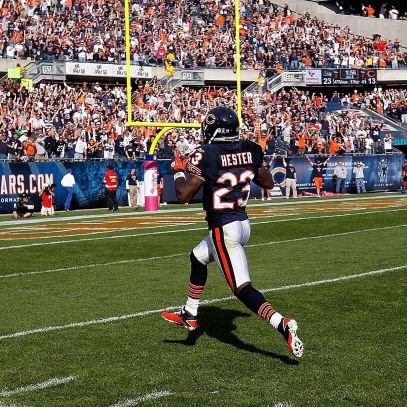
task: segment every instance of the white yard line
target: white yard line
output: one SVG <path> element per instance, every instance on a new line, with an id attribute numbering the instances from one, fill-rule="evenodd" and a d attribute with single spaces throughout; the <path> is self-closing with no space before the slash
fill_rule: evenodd
<path id="1" fill-rule="evenodd" d="M 40 271 L 35 271 L 24 273 L 16 273 L 4 275 L 0 275 L 0 279 L 3 279 L 16 277 L 42 274 L 46 274 L 58 272 L 72 271 L 77 270 L 99 267 L 117 265 L 123 264 L 143 262 L 162 259 L 170 258 L 187 255 L 189 253 L 178 253 L 165 256 L 157 256 L 146 258 L 133 259 L 102 263 L 94 263 L 86 265 L 68 267 L 66 268 L 52 269 Z"/>
<path id="2" fill-rule="evenodd" d="M 0 401 L 0 407 L 21 407 L 23 406 L 14 403 L 4 402 Z"/>
<path id="3" fill-rule="evenodd" d="M 114 404 L 108 407 L 132 407 L 137 405 L 146 401 L 153 400 L 160 398 L 169 396 L 173 394 L 171 391 L 163 390 L 165 391 L 155 391 L 151 393 L 140 396 L 133 399 L 127 399 Z"/>
<path id="4" fill-rule="evenodd" d="M 184 223 L 186 222 L 178 221 L 175 220 L 171 222 L 167 221 L 161 221 L 155 222 L 155 225 L 158 227 L 172 227 L 187 226 L 192 225 L 197 223 L 201 223 L 204 221 L 202 220 L 198 220 L 194 222 L 189 222 L 191 221 Z M 141 222 L 138 224 L 143 225 L 151 225 L 151 222 Z M 134 226 L 132 229 L 134 230 Z"/>
<path id="5" fill-rule="evenodd" d="M 69 243 L 75 243 L 89 241 L 129 238 L 134 237 L 143 237 L 155 235 L 179 233 L 180 232 L 186 232 L 203 230 L 207 230 L 207 227 L 198 227 L 194 228 L 171 230 L 163 230 L 152 232 L 142 232 L 131 234 L 109 236 L 84 238 L 64 240 L 60 240 L 45 242 L 40 242 L 0 247 L 0 251 L 14 249 L 51 245 L 55 245 Z M 407 211 L 407 208 L 399 208 L 395 209 L 357 212 L 353 213 L 313 216 L 282 219 L 274 219 L 262 221 L 257 221 L 258 218 L 252 218 L 251 225 L 287 222 L 294 222 L 304 220 L 326 219 L 339 217 L 362 216 L 379 213 Z M 163 226 L 152 226 L 151 228 L 167 227 L 162 225 Z M 93 234 L 106 233 L 104 232 L 97 232 Z"/>
<path id="6" fill-rule="evenodd" d="M 38 328 L 1 335 L 0 340 L 11 339 L 36 334 L 41 334 L 49 332 L 66 330 L 72 328 L 80 328 L 88 326 L 97 325 L 137 318 L 159 313 L 165 310 L 176 310 L 180 309 L 181 305 L 176 305 L 160 309 L 149 310 L 128 314 L 79 322 L 62 325 L 51 326 L 40 328 Z M 334 278 L 277 287 L 260 290 L 263 292 L 273 292 L 314 286 L 344 281 L 371 276 L 403 270 L 407 268 L 407 264 L 384 269 L 375 270 L 368 272 Z M 202 301 L 201 305 L 207 305 L 237 299 L 234 295 L 233 296 L 225 297 Z"/>
<path id="7" fill-rule="evenodd" d="M 9 390 L 7 389 L 0 392 L 0 397 L 8 397 L 16 395 L 23 393 L 30 392 L 60 385 L 70 382 L 77 378 L 74 376 L 67 376 L 69 377 L 53 378 L 40 383 L 27 385 L 13 390 Z"/>
<path id="8" fill-rule="evenodd" d="M 307 236 L 299 238 L 290 239 L 278 241 L 275 241 L 246 245 L 247 248 L 265 246 L 276 244 L 285 243 L 289 243 L 311 239 L 317 239 L 335 237 L 343 236 L 374 231 L 379 231 L 407 227 L 407 224 L 400 224 L 402 225 L 397 225 L 378 228 L 374 228 L 358 230 L 351 231 L 345 232 L 340 232 L 331 234 L 311 236 Z M 259 222 L 256 224 L 260 224 L 264 222 Z"/>
<path id="9" fill-rule="evenodd" d="M 176 220 L 175 221 L 173 217 L 172 219 L 160 220 L 156 221 L 156 223 L 160 223 L 164 224 L 171 223 L 184 224 L 188 225 L 193 224 L 197 221 L 201 221 L 201 219 L 196 219 L 192 221 L 190 220 L 184 220 L 182 219 Z"/>
<path id="10" fill-rule="evenodd" d="M 93 263 L 85 265 L 62 268 L 55 268 L 46 270 L 25 272 L 15 273 L 0 275 L 0 279 L 14 278 L 16 277 L 37 275 L 79 270 L 100 267 L 133 263 L 145 263 L 157 260 L 166 259 L 189 255 L 185 252 L 183 253 L 175 253 L 170 255 L 156 256 L 145 258 L 132 259 L 101 263 Z M 318 239 L 334 237 L 345 236 L 359 233 L 363 233 L 375 231 L 379 231 L 407 227 L 407 223 L 406 224 L 398 225 L 379 228 L 373 228 L 357 230 L 345 232 L 304 237 L 284 240 L 264 242 L 264 243 L 251 244 L 244 246 L 247 248 L 266 246 L 279 244 L 290 243 L 312 239 Z"/>
<path id="11" fill-rule="evenodd" d="M 126 231 L 131 231 L 136 229 L 136 227 L 132 226 L 130 227 L 114 228 L 113 230 L 109 230 L 93 232 L 87 232 L 85 236 L 90 236 L 103 234 L 110 233 L 114 233 Z M 153 229 L 163 229 L 171 226 L 167 224 L 163 225 L 155 223 L 149 222 L 140 222 L 140 225 L 145 225 L 142 227 L 137 227 L 137 229 L 141 231 Z M 67 233 L 62 236 L 58 235 L 40 236 L 36 236 L 35 239 L 49 239 L 61 237 L 77 237 L 82 235 L 77 233 L 72 229 L 67 230 L 72 233 Z M 67 240 L 58 242 L 42 242 L 33 245 L 36 246 L 40 246 L 50 244 L 58 244 L 66 242 L 70 242 L 91 240 L 104 240 L 104 237 L 96 238 L 80 239 Z M 151 232 L 142 233 L 135 235 L 131 235 L 107 236 L 105 237 L 110 239 L 115 238 L 121 238 L 135 236 L 139 236 L 151 234 L 167 233 L 162 231 L 150 233 Z M 2 238 L 2 241 L 19 240 L 33 240 L 33 237 L 14 237 L 10 238 Z M 193 223 L 205 223 L 204 219 L 200 220 Z M 0 251 L 9 248 L 7 247 L 0 247 Z M 184 225 L 176 223 L 176 226 L 182 226 Z M 207 229 L 203 227 L 196 230 Z M 178 229 L 172 232 L 179 231 Z"/>
<path id="12" fill-rule="evenodd" d="M 159 216 L 171 213 L 178 213 L 193 212 L 202 213 L 202 207 L 177 207 L 179 208 L 160 210 L 153 213 L 142 211 L 144 212 L 131 212 L 111 214 L 111 213 L 88 214 L 72 216 L 63 216 L 25 219 L 23 224 L 49 223 L 54 222 L 95 219 L 102 218 L 110 218 L 113 220 L 114 218 L 148 216 L 152 219 L 158 214 Z M 303 199 L 305 200 L 291 200 L 279 199 L 279 202 L 274 201 L 270 201 L 259 203 L 254 203 L 256 200 L 250 200 L 249 203 L 248 208 L 264 207 L 278 207 L 283 206 L 316 204 L 318 205 L 328 203 L 330 204 L 357 201 L 363 201 L 378 200 L 393 199 L 402 200 L 407 198 L 407 196 L 400 193 L 389 194 L 389 195 L 373 196 L 359 196 L 343 198 Z M 5 226 L 16 225 L 16 220 L 5 221 L 0 222 L 0 227 Z M 0 215 L 0 219 L 4 217 L 11 215 Z"/>
<path id="13" fill-rule="evenodd" d="M 37 235 L 44 234 L 59 233 L 68 232 L 72 232 L 72 228 L 58 229 L 51 228 L 49 229 L 45 229 L 41 228 L 40 230 L 35 230 L 31 227 L 30 230 L 18 231 L 13 230 L 13 231 L 8 230 L 0 231 L 0 235 L 7 235 L 14 234 L 13 238 L 2 238 L 3 241 L 16 240 L 16 239 L 21 240 L 30 240 L 34 238 L 43 238 L 41 239 L 49 238 L 49 236 L 43 236 L 41 237 Z M 111 230 L 106 227 L 102 230 L 107 231 Z M 73 235 L 67 234 L 68 236 L 77 236 L 78 234 Z M 94 228 L 90 229 L 88 230 L 95 230 Z M 25 237 L 21 237 L 22 234 Z"/>
<path id="14" fill-rule="evenodd" d="M 76 222 L 76 224 L 81 225 L 102 225 L 106 223 L 103 221 L 96 222 L 94 221 L 79 221 L 81 222 Z M 112 221 L 112 223 L 120 223 L 120 221 Z"/>

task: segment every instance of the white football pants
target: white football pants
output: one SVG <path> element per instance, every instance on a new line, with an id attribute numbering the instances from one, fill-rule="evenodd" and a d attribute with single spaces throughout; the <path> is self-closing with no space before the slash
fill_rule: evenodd
<path id="1" fill-rule="evenodd" d="M 248 241 L 250 236 L 250 224 L 248 219 L 243 221 L 235 221 L 227 224 L 221 227 L 217 227 L 209 231 L 208 236 L 201 241 L 193 250 L 194 255 L 202 264 L 206 265 L 215 260 L 215 261 L 233 292 L 243 284 L 251 281 L 246 256 L 243 247 Z"/>

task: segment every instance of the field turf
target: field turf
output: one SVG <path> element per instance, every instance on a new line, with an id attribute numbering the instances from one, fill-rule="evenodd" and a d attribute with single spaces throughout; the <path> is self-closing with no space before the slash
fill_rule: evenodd
<path id="1" fill-rule="evenodd" d="M 275 199 L 271 203 L 252 200 L 248 203 L 253 233 L 246 249 L 253 283 L 281 313 L 296 318 L 305 348 L 303 359 L 292 358 L 281 336 L 235 299 L 215 266 L 211 265 L 199 317 L 201 329 L 192 333 L 163 321 L 159 314 L 162 309 L 175 310 L 184 303 L 189 275 L 189 252 L 207 232 L 203 214 L 199 206 L 168 206 L 154 214 L 124 209 L 117 214 L 109 214 L 104 210 L 58 213 L 54 218 L 41 218 L 38 214 L 30 221 L 11 221 L 9 216 L 0 216 L 0 407 L 27 407 L 232 406 L 288 407 L 303 406 L 406 406 L 406 365 L 407 199 L 400 194 L 370 194 L 362 197 L 286 200 Z"/>

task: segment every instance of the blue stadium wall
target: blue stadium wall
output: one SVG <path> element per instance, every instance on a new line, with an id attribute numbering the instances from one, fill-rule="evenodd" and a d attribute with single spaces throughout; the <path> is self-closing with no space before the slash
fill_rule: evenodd
<path id="1" fill-rule="evenodd" d="M 69 162 L 57 161 L 59 162 L 5 163 L 0 163 L 0 213 L 11 213 L 13 204 L 17 200 L 20 193 L 27 192 L 38 210 L 40 206 L 38 192 L 45 183 L 56 185 L 56 209 L 62 209 L 66 193 L 59 183 L 66 172 L 67 168 L 71 168 L 77 182 L 73 204 L 73 208 L 105 207 L 104 189 L 102 180 L 108 164 L 112 164 L 118 173 L 120 178 L 118 196 L 120 205 L 127 205 L 127 195 L 125 187 L 125 180 L 131 168 L 135 168 L 139 179 L 143 181 L 143 161 L 95 161 Z M 325 180 L 325 190 L 333 192 L 332 176 L 334 167 L 338 161 L 344 161 L 348 170 L 347 185 L 347 192 L 355 192 L 354 181 L 352 170 L 355 163 L 361 161 L 365 164 L 365 170 L 366 190 L 371 191 L 388 191 L 401 189 L 401 168 L 404 157 L 400 154 L 394 155 L 358 156 L 333 157 L 329 162 L 324 176 Z M 297 171 L 297 182 L 299 191 L 314 192 L 311 178 L 312 166 L 302 157 L 293 157 L 292 160 Z M 164 189 L 162 200 L 168 202 L 177 202 L 171 172 L 169 160 L 159 160 L 159 170 L 164 179 Z M 281 159 L 277 159 L 270 167 L 277 185 L 277 193 L 284 193 L 285 170 Z M 260 189 L 254 184 L 251 191 L 251 196 L 260 196 Z M 198 202 L 201 196 L 199 192 L 195 198 Z"/>

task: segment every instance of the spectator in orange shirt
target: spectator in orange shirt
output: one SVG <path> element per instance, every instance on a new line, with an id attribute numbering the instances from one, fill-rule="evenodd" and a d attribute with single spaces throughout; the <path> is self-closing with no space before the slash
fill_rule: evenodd
<path id="1" fill-rule="evenodd" d="M 302 58 L 302 62 L 306 69 L 307 68 L 311 68 L 312 66 L 312 60 L 309 55 L 305 55 L 303 59 Z"/>
<path id="2" fill-rule="evenodd" d="M 29 138 L 31 139 L 28 139 L 25 147 L 26 153 L 27 158 L 29 162 L 33 162 L 35 159 L 35 155 L 37 151 L 36 146 L 36 145 L 33 138 Z"/>
<path id="3" fill-rule="evenodd" d="M 280 74 L 284 72 L 284 69 L 280 62 L 277 62 L 275 66 L 275 68 L 276 74 Z"/>
<path id="4" fill-rule="evenodd" d="M 261 130 L 261 134 L 257 136 L 257 142 L 261 147 L 263 152 L 264 152 L 270 139 L 270 136 L 267 131 L 267 130 L 262 129 L 264 130 Z"/>
<path id="5" fill-rule="evenodd" d="M 387 66 L 387 61 L 385 57 L 383 56 L 382 55 L 379 59 L 379 68 L 385 69 Z"/>
<path id="6" fill-rule="evenodd" d="M 366 16 L 373 18 L 375 17 L 375 10 L 372 5 L 368 4 L 370 5 L 363 7 L 363 12 L 364 12 Z"/>
<path id="7" fill-rule="evenodd" d="M 220 27 L 224 26 L 225 24 L 225 18 L 222 14 L 218 14 L 216 18 L 216 25 Z"/>
<path id="8" fill-rule="evenodd" d="M 351 103 L 355 105 L 359 103 L 360 97 L 357 90 L 354 90 L 354 92 L 351 97 Z"/>
<path id="9" fill-rule="evenodd" d="M 299 155 L 303 155 L 305 152 L 308 139 L 307 135 L 305 133 L 301 133 L 296 136 L 298 143 L 298 153 Z"/>
<path id="10" fill-rule="evenodd" d="M 329 142 L 329 154 L 334 155 L 338 154 L 338 153 L 340 150 L 340 146 L 337 137 L 333 137 Z"/>

